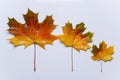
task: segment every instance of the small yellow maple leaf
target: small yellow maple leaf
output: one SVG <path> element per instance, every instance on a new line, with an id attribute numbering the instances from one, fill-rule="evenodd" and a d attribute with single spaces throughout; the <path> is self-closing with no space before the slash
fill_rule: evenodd
<path id="1" fill-rule="evenodd" d="M 84 27 L 84 23 L 83 22 L 75 26 L 77 27 L 75 29 L 71 28 L 73 27 L 71 23 L 67 22 L 69 23 L 66 23 L 66 25 L 62 27 L 64 35 L 63 33 L 63 35 L 59 35 L 59 38 L 62 43 L 64 43 L 64 45 L 68 47 L 72 47 L 76 49 L 78 51 L 82 50 L 86 50 L 90 48 L 89 44 L 88 43 L 92 42 L 93 33 L 92 32 L 88 32 L 84 34 L 82 33 L 84 32 L 86 28 Z"/>
<path id="2" fill-rule="evenodd" d="M 43 22 L 38 22 L 38 13 L 36 13 L 32 12 L 29 8 L 27 14 L 25 14 L 23 15 L 25 22 L 24 24 L 20 23 L 13 18 L 9 18 L 9 23 L 8 21 L 9 29 L 8 31 L 12 34 L 14 35 L 14 37 L 9 39 L 10 42 L 13 43 L 14 46 L 19 46 L 24 45 L 26 47 L 31 46 L 29 45 L 34 44 L 34 71 L 36 71 L 36 49 L 35 45 L 41 46 L 40 47 L 45 49 L 45 45 L 48 44 L 52 44 L 54 40 L 58 39 L 56 38 L 58 37 L 50 33 L 55 29 L 56 25 L 52 23 L 55 21 L 53 20 L 52 16 L 47 16 Z"/>
<path id="3" fill-rule="evenodd" d="M 114 54 L 114 47 L 112 46 L 107 47 L 107 44 L 103 41 L 102 41 L 99 46 L 99 48 L 95 45 L 94 44 L 91 51 L 93 54 L 93 56 L 91 57 L 93 60 L 97 60 L 98 61 L 103 60 L 105 62 L 109 61 L 113 59 L 112 55 Z"/>

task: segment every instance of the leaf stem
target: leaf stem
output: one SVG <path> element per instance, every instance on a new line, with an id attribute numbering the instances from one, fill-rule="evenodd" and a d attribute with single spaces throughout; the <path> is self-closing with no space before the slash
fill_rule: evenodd
<path id="1" fill-rule="evenodd" d="M 36 44 L 34 42 L 34 72 L 36 72 Z"/>
<path id="2" fill-rule="evenodd" d="M 102 68 L 102 60 L 100 61 L 101 73 L 103 71 Z"/>
<path id="3" fill-rule="evenodd" d="M 73 70 L 73 46 L 71 49 L 71 70 L 73 73 L 74 68 Z"/>

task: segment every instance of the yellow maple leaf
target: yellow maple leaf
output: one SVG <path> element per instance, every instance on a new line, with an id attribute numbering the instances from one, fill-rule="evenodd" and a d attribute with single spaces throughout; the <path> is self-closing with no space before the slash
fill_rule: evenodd
<path id="1" fill-rule="evenodd" d="M 74 29 L 72 28 L 72 24 L 68 22 L 67 24 L 66 22 L 66 25 L 62 27 L 64 35 L 63 33 L 63 35 L 59 35 L 59 38 L 62 43 L 64 43 L 64 45 L 68 47 L 72 47 L 76 49 L 78 51 L 82 50 L 86 50 L 90 48 L 89 44 L 88 43 L 92 42 L 92 38 L 93 34 L 94 33 L 88 32 L 84 34 L 82 33 L 84 32 L 86 28 L 84 27 L 84 23 L 81 23 L 75 26 L 77 27 Z"/>
<path id="2" fill-rule="evenodd" d="M 23 15 L 25 22 L 24 24 L 23 22 L 23 24 L 17 21 L 13 18 L 9 18 L 9 23 L 8 21 L 9 29 L 8 31 L 12 34 L 14 35 L 14 37 L 9 39 L 10 42 L 13 43 L 14 46 L 18 46 L 23 45 L 26 47 L 27 47 L 32 44 L 37 45 L 45 49 L 45 45 L 48 44 L 52 44 L 55 39 L 56 41 L 57 37 L 54 35 L 50 33 L 55 29 L 56 25 L 52 23 L 55 21 L 53 20 L 52 16 L 47 16 L 43 22 L 38 22 L 38 13 L 36 13 L 32 12 L 29 8 L 27 13 Z M 36 70 L 35 66 L 34 69 L 35 70 Z"/>
<path id="3" fill-rule="evenodd" d="M 71 52 L 71 69 L 73 72 L 73 48 L 77 50 L 77 51 L 84 50 L 85 51 L 90 48 L 90 45 L 88 43 L 92 42 L 93 33 L 92 32 L 88 32 L 84 34 L 83 33 L 85 30 L 86 29 L 84 23 L 83 22 L 79 24 L 77 24 L 74 30 L 72 24 L 68 22 L 69 23 L 64 24 L 66 25 L 62 27 L 63 33 L 65 34 L 61 35 L 58 36 L 61 42 L 67 47 L 72 47 Z"/>
<path id="4" fill-rule="evenodd" d="M 93 56 L 91 57 L 93 60 L 97 60 L 98 61 L 103 60 L 105 62 L 109 61 L 113 59 L 112 55 L 114 54 L 114 47 L 112 46 L 107 47 L 107 44 L 103 41 L 102 41 L 99 46 L 99 48 L 95 45 L 94 44 L 91 51 L 93 54 Z"/>

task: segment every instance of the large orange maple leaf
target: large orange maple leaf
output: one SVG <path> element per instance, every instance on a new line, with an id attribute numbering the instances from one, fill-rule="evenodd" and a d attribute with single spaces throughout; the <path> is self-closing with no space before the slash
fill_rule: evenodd
<path id="1" fill-rule="evenodd" d="M 23 15 L 25 22 L 24 24 L 23 22 L 23 24 L 17 21 L 13 18 L 9 18 L 9 22 L 8 23 L 9 27 L 10 27 L 8 31 L 12 34 L 14 35 L 14 37 L 9 39 L 10 42 L 13 43 L 14 46 L 18 46 L 23 45 L 26 47 L 27 47 L 32 44 L 40 46 L 40 47 L 45 49 L 45 45 L 48 44 L 52 44 L 54 40 L 58 39 L 57 38 L 56 36 L 51 34 L 51 32 L 55 29 L 56 25 L 52 23 L 55 21 L 53 20 L 52 16 L 47 16 L 43 22 L 38 22 L 38 13 L 36 13 L 32 12 L 29 8 L 27 14 L 25 14 Z M 34 71 L 36 71 L 36 62 L 35 57 L 36 59 L 36 54 L 35 50 L 34 51 Z M 34 49 L 37 47 L 35 46 L 34 46 Z"/>
<path id="2" fill-rule="evenodd" d="M 64 34 L 63 35 L 59 35 L 59 38 L 62 43 L 67 47 L 72 47 L 71 55 L 71 59 L 72 65 L 71 63 L 72 69 L 73 72 L 73 48 L 77 50 L 77 51 L 84 50 L 85 51 L 90 48 L 90 45 L 88 43 L 92 42 L 93 33 L 91 32 L 83 33 L 85 30 L 86 29 L 84 23 L 83 22 L 79 24 L 76 25 L 75 29 L 73 29 L 73 27 L 71 23 L 70 22 L 66 23 L 66 25 L 62 27 L 63 32 Z"/>

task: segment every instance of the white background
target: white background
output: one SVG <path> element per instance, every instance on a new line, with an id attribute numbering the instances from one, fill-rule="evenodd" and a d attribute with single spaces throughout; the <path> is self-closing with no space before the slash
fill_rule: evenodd
<path id="1" fill-rule="evenodd" d="M 0 0 L 0 80 L 120 80 L 120 0 L 94 0 L 66 1 L 56 1 L 50 0 L 52 1 L 28 0 Z M 109 44 L 107 45 L 114 45 L 115 47 L 115 53 L 113 56 L 114 59 L 112 61 L 105 63 L 103 63 L 103 71 L 101 74 L 100 69 L 100 62 L 94 61 L 90 58 L 92 55 L 90 51 L 91 49 L 86 52 L 82 51 L 78 52 L 74 49 L 74 72 L 71 72 L 71 62 L 70 55 L 71 48 L 66 47 L 57 40 L 55 41 L 53 46 L 49 45 L 46 45 L 46 50 L 43 49 L 38 46 L 37 47 L 37 70 L 35 73 L 33 70 L 33 45 L 32 45 L 25 49 L 24 48 L 23 46 L 15 47 L 10 43 L 7 39 L 13 36 L 8 33 L 7 29 L 9 28 L 7 24 L 8 22 L 8 17 L 12 18 L 13 17 L 18 21 L 24 24 L 24 20 L 22 14 L 26 14 L 28 9 L 28 8 L 37 13 L 39 13 L 39 17 L 38 17 L 40 22 L 43 21 L 47 14 L 48 15 L 53 15 L 54 21 L 55 19 L 54 23 L 58 25 L 56 29 L 55 29 L 53 33 L 57 35 L 62 34 L 62 30 L 61 29 L 64 24 L 69 21 L 72 23 L 75 28 L 75 25 L 81 22 L 84 22 L 87 28 L 85 32 L 89 31 L 94 32 L 93 42 L 90 44 L 92 45 L 94 44 L 99 45 L 100 42 L 104 40 Z"/>

